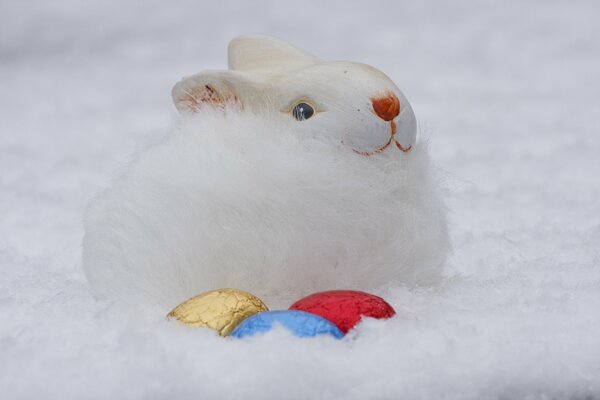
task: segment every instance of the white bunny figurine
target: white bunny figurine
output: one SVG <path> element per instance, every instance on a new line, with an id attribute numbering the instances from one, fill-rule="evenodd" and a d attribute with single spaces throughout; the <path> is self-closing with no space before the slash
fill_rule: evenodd
<path id="1" fill-rule="evenodd" d="M 319 290 L 350 289 L 377 292 L 387 285 L 433 284 L 439 278 L 449 248 L 444 207 L 441 203 L 424 144 L 416 141 L 417 126 L 413 110 L 404 95 L 388 77 L 374 68 L 360 63 L 323 61 L 281 40 L 261 35 L 249 35 L 236 38 L 229 44 L 229 70 L 205 71 L 179 81 L 171 93 L 181 115 L 176 130 L 159 144 L 141 154 L 109 190 L 94 201 L 86 212 L 83 263 L 89 281 L 97 296 L 142 305 L 155 304 L 167 309 L 198 293 L 226 286 L 250 291 L 272 306 L 287 306 L 300 297 Z"/>

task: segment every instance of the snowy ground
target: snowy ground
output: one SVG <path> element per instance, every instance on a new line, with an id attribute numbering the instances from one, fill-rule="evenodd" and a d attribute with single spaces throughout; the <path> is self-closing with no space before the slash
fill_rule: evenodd
<path id="1" fill-rule="evenodd" d="M 66 399 L 211 398 L 479 399 L 496 398 L 600 398 L 600 139 L 598 111 L 600 107 L 600 7 L 597 2 L 379 2 L 270 2 L 215 3 L 148 1 L 3 1 L 0 5 L 0 394 L 3 399 L 54 398 Z M 277 35 L 329 59 L 348 59 L 373 64 L 392 76 L 411 101 L 427 136 L 431 137 L 433 157 L 446 174 L 454 255 L 448 261 L 446 282 L 436 289 L 390 288 L 385 297 L 401 312 L 388 322 L 368 321 L 353 337 L 337 342 L 328 339 L 298 340 L 280 332 L 247 342 L 223 340 L 204 330 L 188 330 L 157 317 L 149 320 L 91 299 L 81 268 L 82 210 L 139 149 L 157 140 L 176 116 L 168 92 L 180 77 L 205 68 L 225 67 L 227 40 L 247 31 Z"/>

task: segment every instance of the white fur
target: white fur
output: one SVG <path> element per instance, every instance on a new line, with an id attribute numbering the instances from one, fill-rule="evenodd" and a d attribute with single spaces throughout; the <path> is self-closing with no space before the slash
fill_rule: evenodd
<path id="1" fill-rule="evenodd" d="M 176 130 L 161 143 L 143 153 L 115 183 L 112 188 L 93 202 L 86 213 L 83 264 L 90 283 L 98 296 L 141 304 L 153 302 L 167 309 L 200 292 L 225 287 L 244 289 L 262 298 L 272 307 L 289 305 L 291 301 L 314 291 L 343 288 L 373 291 L 385 284 L 432 284 L 439 278 L 448 249 L 448 242 L 444 208 L 437 191 L 425 146 L 419 141 L 409 153 L 390 150 L 371 157 L 358 155 L 316 126 L 309 134 L 297 131 L 298 121 L 251 112 L 223 111 L 207 108 L 196 115 L 182 117 Z"/>

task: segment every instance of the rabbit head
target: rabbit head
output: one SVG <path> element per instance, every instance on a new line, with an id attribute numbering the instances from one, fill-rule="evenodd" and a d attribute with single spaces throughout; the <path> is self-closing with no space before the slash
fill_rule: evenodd
<path id="1" fill-rule="evenodd" d="M 302 135 L 321 137 L 325 140 L 341 143 L 358 154 L 369 156 L 388 151 L 409 152 L 415 143 L 417 127 L 414 113 L 407 99 L 396 85 L 382 72 L 368 65 L 350 62 L 329 62 L 323 61 L 285 42 L 271 37 L 259 35 L 249 35 L 236 38 L 229 45 L 229 70 L 219 70 L 207 71 L 185 78 L 174 86 L 172 93 L 174 102 L 178 110 L 183 113 L 195 113 L 206 107 L 235 107 L 289 121 L 298 125 L 294 131 Z"/>

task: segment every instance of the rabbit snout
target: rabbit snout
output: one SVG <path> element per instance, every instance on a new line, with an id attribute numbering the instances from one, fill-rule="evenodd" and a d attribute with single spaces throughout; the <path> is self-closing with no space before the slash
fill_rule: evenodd
<path id="1" fill-rule="evenodd" d="M 401 151 L 405 153 L 409 152 L 412 148 L 412 145 L 405 147 L 397 140 L 395 140 L 395 136 L 397 131 L 397 127 L 395 121 L 389 121 L 390 125 L 390 136 L 387 142 L 382 146 L 372 151 L 362 151 L 355 149 L 351 149 L 356 153 L 365 156 L 370 156 L 376 154 L 382 153 L 394 142 L 397 148 Z"/>
<path id="2" fill-rule="evenodd" d="M 385 122 L 389 122 L 390 130 L 390 136 L 388 140 L 385 144 L 373 151 L 360 151 L 356 149 L 353 149 L 354 152 L 361 155 L 368 156 L 381 153 L 387 149 L 393 142 L 399 150 L 405 153 L 411 150 L 412 145 L 405 147 L 397 140 L 395 138 L 397 131 L 397 125 L 395 120 L 400 114 L 401 105 L 397 96 L 391 92 L 386 92 L 384 95 L 380 96 L 371 97 L 371 100 L 374 113 Z"/>

